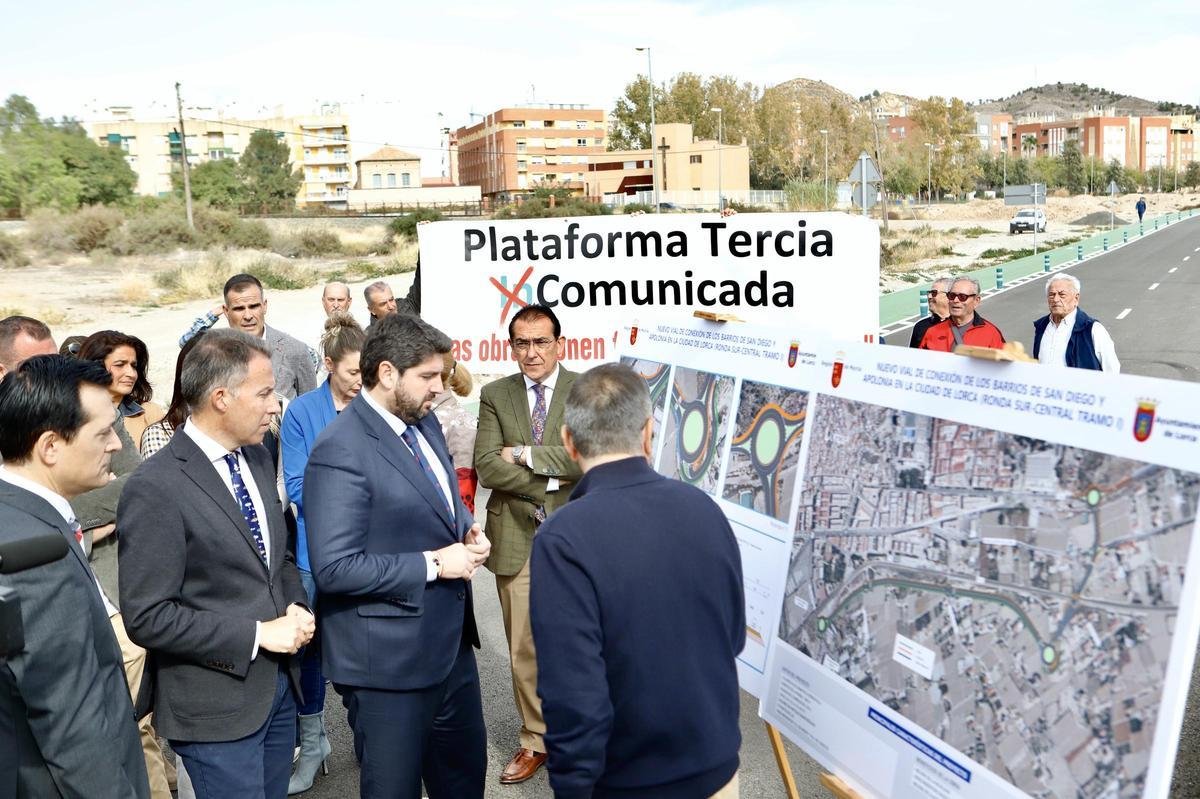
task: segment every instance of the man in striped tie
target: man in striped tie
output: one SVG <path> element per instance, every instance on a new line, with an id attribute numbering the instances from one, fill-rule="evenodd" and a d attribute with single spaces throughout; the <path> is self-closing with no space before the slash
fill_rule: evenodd
<path id="1" fill-rule="evenodd" d="M 499 778 L 502 784 L 515 784 L 530 779 L 547 760 L 543 737 L 546 729 L 537 692 L 536 656 L 530 624 L 529 595 L 529 558 L 534 534 L 547 515 L 565 504 L 582 472 L 563 447 L 560 433 L 565 399 L 577 375 L 560 365 L 565 343 L 559 321 L 550 307 L 529 304 L 514 315 L 509 324 L 510 344 L 519 372 L 485 386 L 481 392 L 479 424 L 475 448 L 475 463 L 480 485 L 492 490 L 488 501 L 487 532 L 495 545 L 487 565 L 495 575 L 510 652 L 515 703 L 522 721 L 518 748 Z"/>
<path id="2" fill-rule="evenodd" d="M 192 413 L 168 445 L 138 468 L 125 487 L 118 509 L 120 603 L 129 637 L 151 653 L 157 669 L 153 695 L 156 726 L 182 758 L 198 797 L 280 799 L 287 795 L 299 692 L 299 665 L 294 653 L 311 639 L 316 626 L 291 553 L 287 550 L 287 531 L 271 456 L 260 444 L 278 407 L 269 350 L 262 340 L 236 330 L 209 331 L 184 360 L 181 391 Z"/>

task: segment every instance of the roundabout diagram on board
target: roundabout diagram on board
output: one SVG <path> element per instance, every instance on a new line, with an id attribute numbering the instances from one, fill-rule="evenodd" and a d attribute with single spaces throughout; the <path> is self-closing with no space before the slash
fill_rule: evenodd
<path id="1" fill-rule="evenodd" d="M 626 356 L 619 359 L 622 364 L 630 367 L 646 381 L 651 401 L 653 425 L 653 446 L 656 446 L 660 434 L 665 413 L 666 399 L 669 394 L 671 365 L 654 361 L 631 358 Z"/>
<path id="2" fill-rule="evenodd" d="M 671 389 L 670 410 L 666 423 L 659 472 L 679 479 L 715 495 L 721 466 L 720 456 L 726 442 L 734 382 L 732 377 L 677 366 Z"/>
<path id="3" fill-rule="evenodd" d="M 787 520 L 795 490 L 801 438 L 806 414 L 807 392 L 746 380 L 741 385 L 734 435 L 722 495 L 726 499 L 781 521 Z"/>

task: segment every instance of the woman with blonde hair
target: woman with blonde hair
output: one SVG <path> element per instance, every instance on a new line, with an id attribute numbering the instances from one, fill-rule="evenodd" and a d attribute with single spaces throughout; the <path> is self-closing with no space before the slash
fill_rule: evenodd
<path id="1" fill-rule="evenodd" d="M 297 523 L 296 563 L 314 614 L 318 609 L 318 599 L 309 559 L 303 502 L 304 470 L 317 437 L 358 394 L 362 386 L 360 356 L 365 340 L 365 333 L 352 316 L 344 312 L 334 312 L 327 318 L 321 344 L 328 378 L 317 388 L 298 397 L 290 403 L 284 415 L 280 433 L 284 480 L 288 498 L 294 505 Z M 325 761 L 332 750 L 324 726 L 325 681 L 321 670 L 319 646 L 315 640 L 305 648 L 301 662 L 302 703 L 299 708 L 300 755 L 288 789 L 289 795 L 309 790 L 319 769 L 327 773 Z"/>
<path id="2" fill-rule="evenodd" d="M 468 370 L 454 359 L 451 353 L 445 353 L 442 380 L 445 390 L 435 398 L 432 408 L 442 428 L 457 476 L 460 494 L 471 513 L 475 512 L 474 498 L 477 487 L 477 476 L 473 464 L 473 453 L 478 424 L 478 418 L 459 405 L 458 398 L 471 395 L 474 380 Z"/>

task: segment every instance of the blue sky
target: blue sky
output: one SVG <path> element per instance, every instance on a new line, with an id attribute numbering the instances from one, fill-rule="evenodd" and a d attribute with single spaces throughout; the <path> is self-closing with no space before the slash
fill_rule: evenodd
<path id="1" fill-rule="evenodd" d="M 61 0 L 18 5 L 4 17 L 4 46 L 0 53 L 0 94 L 24 93 L 46 114 L 95 117 L 108 105 L 127 104 L 158 114 L 174 113 L 173 83 L 181 80 L 189 105 L 232 106 L 244 118 L 280 104 L 298 114 L 326 102 L 341 102 L 350 110 L 355 158 L 384 141 L 428 156 L 423 172 L 434 174 L 439 127 L 467 124 L 470 112 L 527 102 L 579 102 L 610 109 L 626 82 L 645 70 L 646 58 L 632 47 L 650 44 L 657 81 L 682 71 L 729 75 L 765 86 L 796 77 L 820 78 L 857 96 L 877 88 L 916 96 L 951 95 L 970 100 L 1005 96 L 1037 82 L 1078 81 L 1148 98 L 1200 103 L 1200 3 L 1176 2 L 905 3 L 893 2 L 666 2 L 659 0 L 455 3 L 309 2 L 97 3 Z"/>

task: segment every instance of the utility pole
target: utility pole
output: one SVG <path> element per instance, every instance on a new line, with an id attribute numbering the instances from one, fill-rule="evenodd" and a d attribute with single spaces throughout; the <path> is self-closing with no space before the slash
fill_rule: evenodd
<path id="1" fill-rule="evenodd" d="M 879 173 L 879 183 L 881 202 L 881 217 L 885 234 L 889 231 L 886 182 L 882 160 L 882 152 L 880 142 L 879 131 L 877 121 L 875 117 L 874 109 L 872 109 L 872 125 L 875 143 L 875 154 L 876 162 Z"/>
<path id="2" fill-rule="evenodd" d="M 192 197 L 190 186 L 190 168 L 188 160 L 186 138 L 180 90 L 181 84 L 176 81 L 175 86 L 176 93 L 181 152 L 185 205 L 187 222 L 190 229 L 195 229 L 194 223 Z"/>
<path id="3" fill-rule="evenodd" d="M 634 48 L 639 52 L 645 51 L 647 58 L 647 75 L 649 86 L 650 125 L 650 146 L 652 173 L 652 181 L 654 193 L 655 214 L 661 213 L 659 174 L 658 159 L 654 151 L 656 140 L 656 131 L 654 97 L 655 91 L 652 74 L 651 48 L 648 46 Z M 665 185 L 665 163 L 663 169 L 663 182 Z M 663 154 L 665 158 L 666 146 L 664 141 Z"/>

